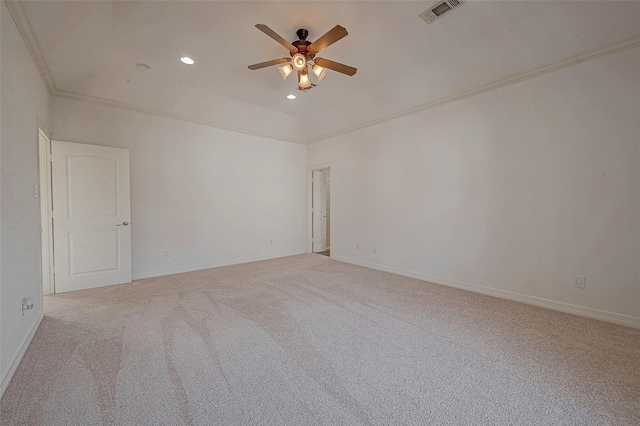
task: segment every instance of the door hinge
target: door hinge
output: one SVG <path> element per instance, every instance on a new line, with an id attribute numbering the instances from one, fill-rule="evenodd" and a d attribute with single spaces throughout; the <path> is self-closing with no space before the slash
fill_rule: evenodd
<path id="1" fill-rule="evenodd" d="M 50 267 L 50 270 L 52 274 L 55 274 L 55 266 L 51 266 L 53 267 Z"/>

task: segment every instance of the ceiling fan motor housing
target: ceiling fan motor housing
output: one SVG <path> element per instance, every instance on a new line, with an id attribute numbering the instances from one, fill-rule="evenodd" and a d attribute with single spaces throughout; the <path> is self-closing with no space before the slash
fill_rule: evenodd
<path id="1" fill-rule="evenodd" d="M 304 55 L 308 59 L 313 59 L 316 53 L 309 52 L 307 47 L 312 43 L 306 40 L 308 34 L 308 30 L 304 29 L 298 29 L 296 33 L 300 40 L 293 41 L 291 44 L 297 48 L 297 53 Z M 291 56 L 295 56 L 296 52 L 290 52 Z"/>

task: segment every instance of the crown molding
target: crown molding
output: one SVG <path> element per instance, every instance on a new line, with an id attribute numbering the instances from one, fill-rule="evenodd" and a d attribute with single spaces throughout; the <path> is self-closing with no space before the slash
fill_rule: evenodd
<path id="1" fill-rule="evenodd" d="M 4 0 L 23 40 L 41 77 L 50 96 L 70 99 L 127 110 L 188 122 L 214 128 L 260 137 L 284 141 L 292 143 L 305 144 L 305 140 L 285 137 L 276 135 L 237 127 L 222 125 L 222 124 L 146 107 L 71 91 L 58 89 L 53 78 L 44 56 L 22 5 L 22 0 Z"/>
<path id="2" fill-rule="evenodd" d="M 511 75 L 481 86 L 467 90 L 457 94 L 421 105 L 401 112 L 389 115 L 370 121 L 343 129 L 328 133 L 306 140 L 307 144 L 319 142 L 333 137 L 352 132 L 417 113 L 493 90 L 531 79 L 562 69 L 619 52 L 640 47 L 640 34 L 592 49 L 559 61 L 536 68 L 532 70 Z"/>
<path id="3" fill-rule="evenodd" d="M 109 99 L 66 90 L 57 90 L 50 95 L 56 97 L 63 98 L 90 103 L 92 104 L 110 107 L 142 113 L 191 123 L 253 136 L 278 140 L 286 142 L 301 144 L 306 144 L 304 140 L 289 138 L 263 132 L 259 132 L 237 127 L 229 126 L 205 120 L 142 106 L 127 103 Z"/>
<path id="4" fill-rule="evenodd" d="M 50 95 L 56 92 L 57 88 L 41 50 L 29 21 L 23 8 L 21 0 L 4 0 L 5 3 L 27 48 L 38 71 L 42 78 L 46 88 Z"/>
<path id="5" fill-rule="evenodd" d="M 22 0 L 4 0 L 50 95 L 105 106 L 133 111 L 192 123 L 219 129 L 260 137 L 301 144 L 311 144 L 373 126 L 381 123 L 417 113 L 493 90 L 541 76 L 562 69 L 622 51 L 640 47 L 640 34 L 592 49 L 583 52 L 565 59 L 542 66 L 532 70 L 511 75 L 493 82 L 406 110 L 353 126 L 327 133 L 308 139 L 287 138 L 276 135 L 221 124 L 214 122 L 151 108 L 66 90 L 58 89 L 46 62 L 29 21 L 21 4 Z"/>

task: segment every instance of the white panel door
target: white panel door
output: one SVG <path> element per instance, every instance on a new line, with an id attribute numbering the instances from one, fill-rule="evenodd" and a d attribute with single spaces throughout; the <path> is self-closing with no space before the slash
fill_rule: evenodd
<path id="1" fill-rule="evenodd" d="M 313 253 L 324 252 L 326 248 L 326 195 L 324 171 L 313 171 L 312 187 L 313 219 Z"/>
<path id="2" fill-rule="evenodd" d="M 55 278 L 55 292 L 57 293 L 131 282 L 130 184 L 129 177 L 129 150 L 123 149 L 57 141 L 52 141 L 52 178 Z"/>

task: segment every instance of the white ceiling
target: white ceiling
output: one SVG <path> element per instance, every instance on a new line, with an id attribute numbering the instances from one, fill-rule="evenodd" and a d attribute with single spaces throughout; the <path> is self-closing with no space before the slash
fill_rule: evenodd
<path id="1" fill-rule="evenodd" d="M 166 114 L 208 124 L 300 142 L 307 142 L 433 103 L 506 78 L 543 67 L 605 45 L 640 36 L 640 1 L 470 1 L 429 25 L 417 16 L 436 1 L 308 1 L 286 2 L 256 1 L 25 1 L 21 2 L 59 94 L 108 103 L 114 101 L 130 108 Z M 286 49 L 253 27 L 263 22 L 291 42 L 298 28 L 307 28 L 311 42 L 337 24 L 344 26 L 350 34 L 318 55 L 359 68 L 353 78 L 331 71 L 321 83 L 308 92 L 297 92 L 295 77 L 283 82 L 276 67 L 250 71 L 247 65 L 289 55 Z M 185 55 L 193 57 L 197 64 L 187 67 L 178 60 Z M 285 98 L 290 92 L 299 96 L 294 102 Z M 137 63 L 148 64 L 152 69 L 144 71 Z"/>

